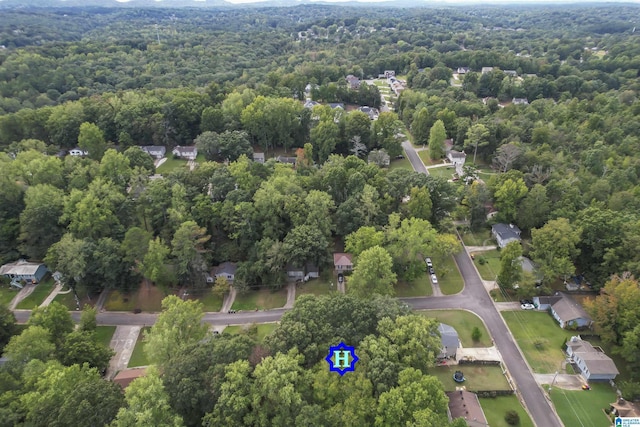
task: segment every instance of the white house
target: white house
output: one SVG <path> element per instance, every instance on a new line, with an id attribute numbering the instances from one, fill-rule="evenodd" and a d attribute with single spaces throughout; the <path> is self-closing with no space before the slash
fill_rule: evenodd
<path id="1" fill-rule="evenodd" d="M 513 241 L 521 241 L 520 234 L 521 236 L 521 231 L 515 224 L 509 224 L 499 223 L 494 225 L 493 224 L 491 232 L 493 236 L 496 240 L 500 248 L 504 248 L 509 243 Z"/>
<path id="2" fill-rule="evenodd" d="M 233 283 L 235 277 L 235 273 L 237 269 L 237 264 L 232 262 L 223 262 L 223 263 L 213 268 L 210 276 L 216 278 L 220 277 L 224 277 L 229 283 Z"/>
<path id="3" fill-rule="evenodd" d="M 347 253 L 333 253 L 334 260 L 334 264 L 335 270 L 339 272 L 344 271 L 351 271 L 353 268 L 352 255 Z"/>
<path id="4" fill-rule="evenodd" d="M 593 321 L 579 303 L 578 303 L 570 296 L 561 292 L 557 292 L 555 296 L 538 296 L 533 298 L 534 305 L 539 310 L 549 310 L 552 315 L 562 328 L 572 327 L 579 328 L 590 327 Z"/>
<path id="5" fill-rule="evenodd" d="M 460 342 L 458 334 L 456 330 L 452 326 L 440 323 L 438 327 L 438 331 L 441 339 L 442 345 L 441 352 L 437 357 L 440 359 L 445 359 L 456 358 L 457 350 L 460 346 Z"/>
<path id="6" fill-rule="evenodd" d="M 580 336 L 573 336 L 567 343 L 567 347 L 566 351 L 572 362 L 578 366 L 581 375 L 586 381 L 595 380 L 613 380 L 619 373 L 612 359 L 605 354 L 599 347 L 595 347 L 587 341 L 583 341 Z"/>
<path id="7" fill-rule="evenodd" d="M 455 168 L 457 174 L 460 176 L 463 174 L 463 167 L 465 163 L 466 159 L 466 153 L 453 150 L 449 150 L 446 155 L 447 158 L 452 164 Z"/>
<path id="8" fill-rule="evenodd" d="M 70 150 L 69 151 L 69 155 L 76 156 L 86 156 L 89 154 L 88 152 L 83 150 L 78 147 L 77 147 Z"/>
<path id="9" fill-rule="evenodd" d="M 166 147 L 162 146 L 140 146 L 139 148 L 150 155 L 151 156 L 157 159 L 160 159 L 166 156 Z"/>
<path id="10" fill-rule="evenodd" d="M 198 151 L 196 146 L 178 146 L 173 149 L 172 154 L 180 158 L 191 160 L 195 160 L 197 156 Z"/>

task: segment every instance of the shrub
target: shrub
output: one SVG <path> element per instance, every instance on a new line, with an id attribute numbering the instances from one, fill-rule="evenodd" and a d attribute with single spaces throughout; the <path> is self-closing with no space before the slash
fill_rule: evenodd
<path id="1" fill-rule="evenodd" d="M 483 265 L 487 263 L 488 262 L 485 257 L 482 256 L 478 258 L 478 263 L 481 265 Z"/>
<path id="2" fill-rule="evenodd" d="M 520 420 L 519 417 L 518 413 L 514 410 L 511 410 L 507 411 L 504 418 L 506 422 L 510 425 L 518 425 Z"/>
<path id="3" fill-rule="evenodd" d="M 471 336 L 473 341 L 478 341 L 481 339 L 482 335 L 482 333 L 478 327 L 474 327 L 472 331 Z"/>

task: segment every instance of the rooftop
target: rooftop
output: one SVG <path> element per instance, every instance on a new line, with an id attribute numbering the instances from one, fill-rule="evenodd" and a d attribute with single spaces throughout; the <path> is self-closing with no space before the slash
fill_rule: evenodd
<path id="1" fill-rule="evenodd" d="M 480 426 L 488 426 L 486 418 L 476 394 L 465 390 L 458 390 L 456 391 L 446 393 L 449 399 L 449 403 L 448 404 L 452 419 L 459 418 L 464 418 L 469 426 L 473 427 Z"/>
<path id="2" fill-rule="evenodd" d="M 0 267 L 0 275 L 18 275 L 22 276 L 27 275 L 31 275 L 35 274 L 39 267 L 45 265 L 41 263 L 37 263 L 29 262 L 21 259 L 12 263 L 8 263 Z"/>
<path id="3" fill-rule="evenodd" d="M 578 302 L 576 302 L 573 298 L 566 294 L 560 293 L 561 298 L 560 298 L 554 302 L 551 302 L 551 306 L 556 313 L 563 321 L 568 322 L 580 318 L 591 319 L 590 317 Z"/>

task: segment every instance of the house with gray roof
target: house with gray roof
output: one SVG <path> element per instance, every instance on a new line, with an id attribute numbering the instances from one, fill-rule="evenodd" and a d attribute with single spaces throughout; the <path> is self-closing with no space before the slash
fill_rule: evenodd
<path id="1" fill-rule="evenodd" d="M 171 153 L 177 157 L 189 160 L 195 160 L 197 156 L 198 151 L 196 146 L 176 146 Z"/>
<path id="2" fill-rule="evenodd" d="M 265 163 L 265 153 L 254 152 L 252 156 L 253 157 L 253 161 L 259 163 Z"/>
<path id="3" fill-rule="evenodd" d="M 213 268 L 211 272 L 210 276 L 216 278 L 220 277 L 224 277 L 229 283 L 233 283 L 235 278 L 235 274 L 237 269 L 237 264 L 233 262 L 229 262 L 227 261 Z"/>
<path id="4" fill-rule="evenodd" d="M 0 275 L 8 278 L 15 282 L 24 281 L 36 283 L 40 282 L 49 270 L 47 268 L 44 263 L 38 263 L 30 262 L 20 259 L 20 260 L 10 263 L 5 264 L 0 267 Z"/>
<path id="5" fill-rule="evenodd" d="M 455 358 L 457 350 L 460 346 L 460 342 L 458 334 L 456 330 L 452 326 L 440 323 L 438 327 L 438 331 L 441 338 L 442 344 L 442 348 L 440 353 L 437 357 L 440 359 L 446 359 Z"/>
<path id="6" fill-rule="evenodd" d="M 561 328 L 583 328 L 590 327 L 593 322 L 590 317 L 578 302 L 573 299 L 570 295 L 557 291 L 555 296 L 538 296 L 533 298 L 534 306 L 539 310 L 549 310 L 551 314 L 559 324 Z"/>
<path id="7" fill-rule="evenodd" d="M 156 159 L 160 159 L 166 156 L 166 147 L 162 146 L 139 146 L 140 149 Z"/>
<path id="8" fill-rule="evenodd" d="M 493 236 L 496 240 L 499 247 L 502 248 L 506 247 L 507 244 L 513 241 L 521 241 L 520 234 L 521 236 L 521 231 L 515 224 L 509 224 L 500 223 L 493 225 L 491 231 Z"/>
<path id="9" fill-rule="evenodd" d="M 567 354 L 570 358 L 572 362 L 578 366 L 581 375 L 586 381 L 597 380 L 613 380 L 619 373 L 619 372 L 613 360 L 605 354 L 603 350 L 599 347 L 594 347 L 590 342 L 582 340 L 580 336 L 573 336 L 567 343 Z"/>

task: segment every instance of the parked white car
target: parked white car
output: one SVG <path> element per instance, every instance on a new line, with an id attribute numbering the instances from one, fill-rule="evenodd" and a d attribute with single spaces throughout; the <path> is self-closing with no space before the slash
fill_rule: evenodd
<path id="1" fill-rule="evenodd" d="M 433 284 L 438 284 L 438 280 L 435 274 L 431 274 L 431 280 Z"/>
<path id="2" fill-rule="evenodd" d="M 530 310 L 535 309 L 535 306 L 532 304 L 527 303 L 523 303 L 522 305 L 521 303 L 521 309 L 526 310 Z"/>

